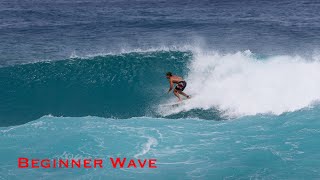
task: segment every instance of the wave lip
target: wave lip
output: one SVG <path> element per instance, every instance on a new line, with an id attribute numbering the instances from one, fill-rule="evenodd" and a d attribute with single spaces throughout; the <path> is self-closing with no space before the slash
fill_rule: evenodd
<path id="1" fill-rule="evenodd" d="M 249 51 L 225 54 L 200 50 L 196 48 L 192 51 L 165 51 L 167 50 L 133 52 L 121 54 L 67 59 L 60 61 L 41 62 L 0 68 L 0 126 L 6 126 L 22 124 L 46 115 L 80 117 L 89 115 L 93 116 L 119 118 L 128 118 L 140 116 L 176 118 L 194 118 L 219 120 L 232 117 L 270 113 L 278 115 L 285 112 L 298 110 L 307 106 L 320 99 L 320 70 L 320 63 L 317 57 L 310 59 L 297 56 L 275 56 L 265 57 L 253 54 Z M 184 77 L 189 82 L 185 92 L 193 97 L 182 106 L 161 110 L 158 105 L 175 99 L 173 95 L 168 96 L 164 95 L 168 85 L 164 75 L 168 70 Z"/>

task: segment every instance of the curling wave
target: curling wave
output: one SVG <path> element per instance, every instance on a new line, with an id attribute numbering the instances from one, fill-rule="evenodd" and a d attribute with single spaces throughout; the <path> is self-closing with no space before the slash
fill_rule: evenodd
<path id="1" fill-rule="evenodd" d="M 218 109 L 228 116 L 233 116 L 252 115 L 270 113 L 278 115 L 286 112 L 290 112 L 298 110 L 317 102 L 320 98 L 320 62 L 315 59 L 307 59 L 297 56 L 280 56 L 264 57 L 256 55 L 248 51 L 231 54 L 221 55 L 217 53 L 195 53 L 189 67 L 188 78 L 187 76 L 188 86 L 188 91 L 194 96 L 191 100 L 178 107 L 165 112 L 168 114 L 175 114 L 181 112 L 186 112 L 196 109 L 207 110 L 214 109 Z"/>
<path id="2" fill-rule="evenodd" d="M 265 57 L 253 54 L 249 51 L 227 54 L 212 53 L 197 51 L 181 51 L 160 50 L 151 51 L 124 53 L 116 55 L 102 55 L 85 58 L 73 58 L 57 61 L 41 62 L 0 68 L 0 118 L 1 126 L 13 125 L 27 122 L 49 114 L 56 116 L 95 116 L 111 118 L 127 118 L 144 116 L 174 118 L 195 118 L 220 120 L 227 117 L 271 113 L 276 115 L 290 111 L 294 111 L 306 107 L 320 99 L 320 65 L 319 61 L 296 56 L 277 56 Z M 191 94 L 193 98 L 179 107 L 171 108 L 164 108 L 160 105 L 176 99 L 172 96 L 165 95 L 168 86 L 164 74 L 167 70 L 186 77 L 188 84 L 186 92 Z"/>

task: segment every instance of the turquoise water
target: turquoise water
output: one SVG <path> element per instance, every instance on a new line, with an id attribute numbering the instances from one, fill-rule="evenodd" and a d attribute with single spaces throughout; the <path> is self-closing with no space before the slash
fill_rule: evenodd
<path id="1" fill-rule="evenodd" d="M 41 177 L 45 179 L 103 179 L 107 178 L 116 179 L 140 178 L 169 179 L 320 179 L 318 144 L 320 124 L 318 120 L 320 116 L 318 103 L 320 87 L 314 82 L 319 81 L 319 62 L 300 57 L 284 56 L 275 56 L 259 58 L 249 51 L 240 52 L 233 54 L 206 53 L 193 51 L 148 51 L 70 59 L 17 65 L 0 68 L 1 94 L 1 118 L 0 143 L 1 147 L 0 178 L 5 179 L 33 179 Z M 106 166 L 102 169 L 17 169 L 17 161 L 19 157 L 56 159 L 89 158 L 104 159 Z M 165 94 L 168 87 L 164 74 L 168 69 L 184 76 L 189 84 L 185 91 L 192 95 L 191 99 L 175 107 L 164 105 L 175 101 L 173 94 Z M 157 169 L 112 169 L 108 157 L 157 159 Z"/>
<path id="2" fill-rule="evenodd" d="M 320 179 L 319 126 L 320 74 L 320 18 L 319 2 L 313 0 L 251 1 L 188 1 L 174 0 L 170 1 L 148 0 L 131 1 L 115 0 L 54 0 L 1 0 L 0 8 L 0 179 L 160 179 Z M 157 169 L 114 169 L 107 166 L 103 169 L 18 169 L 17 157 L 40 158 L 102 158 L 107 162 L 109 157 L 117 156 L 131 158 L 157 158 Z M 177 100 L 172 93 L 167 94 L 169 85 L 164 73 L 169 71 L 183 77 L 188 85 L 184 91 L 193 98 L 175 107 L 167 106 Z"/>
<path id="3" fill-rule="evenodd" d="M 308 109 L 292 113 L 286 113 L 280 116 L 252 116 L 226 121 L 214 121 L 194 119 L 178 119 L 150 118 L 146 117 L 125 119 L 109 119 L 94 117 L 83 117 L 79 118 L 46 116 L 23 125 L 10 127 L 2 127 L 0 131 L 1 145 L 0 153 L 5 154 L 0 163 L 1 179 L 18 179 L 22 177 L 29 179 L 40 177 L 44 179 L 54 179 L 58 178 L 69 179 L 102 179 L 109 178 L 118 179 L 129 178 L 180 179 L 319 179 L 319 165 L 318 140 L 320 133 L 319 113 L 318 108 Z M 89 157 L 107 159 L 111 157 L 144 158 L 157 158 L 157 169 L 113 169 L 107 163 L 104 169 L 17 169 L 16 157 L 43 158 L 84 158 Z"/>
<path id="4" fill-rule="evenodd" d="M 0 68 L 0 97 L 2 100 L 0 112 L 0 125 L 11 125 L 24 123 L 41 117 L 50 114 L 57 116 L 91 116 L 129 118 L 135 116 L 144 116 L 152 105 L 159 102 L 159 98 L 163 97 L 164 91 L 163 83 L 167 83 L 165 77 L 164 72 L 170 70 L 183 75 L 187 71 L 186 65 L 192 56 L 191 52 L 169 51 L 156 51 L 154 52 L 128 53 L 117 55 L 96 56 L 88 58 L 77 58 L 55 61 L 43 62 Z M 174 66 L 170 63 L 174 61 Z"/>

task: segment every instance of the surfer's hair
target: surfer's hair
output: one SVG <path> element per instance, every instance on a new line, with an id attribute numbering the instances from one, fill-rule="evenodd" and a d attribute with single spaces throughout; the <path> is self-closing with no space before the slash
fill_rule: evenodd
<path id="1" fill-rule="evenodd" d="M 172 76 L 172 73 L 171 72 L 167 72 L 166 75 L 167 76 Z"/>

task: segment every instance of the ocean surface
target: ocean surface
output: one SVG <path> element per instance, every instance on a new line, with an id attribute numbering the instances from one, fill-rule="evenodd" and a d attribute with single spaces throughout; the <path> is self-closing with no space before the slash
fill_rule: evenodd
<path id="1" fill-rule="evenodd" d="M 305 1 L 160 1 L 151 0 L 147 1 L 59 0 L 2 0 L 0 7 L 0 179 L 144 179 L 148 178 L 159 179 L 320 179 L 320 120 L 320 2 L 311 0 Z M 102 169 L 18 169 L 17 157 L 41 158 L 101 158 L 116 157 L 139 158 L 157 158 L 157 169 L 113 169 L 109 167 Z M 174 94 L 165 94 L 169 86 L 164 74 L 168 71 L 184 77 L 188 84 L 184 91 L 193 97 L 178 106 L 167 106 L 176 101 Z"/>

